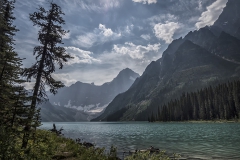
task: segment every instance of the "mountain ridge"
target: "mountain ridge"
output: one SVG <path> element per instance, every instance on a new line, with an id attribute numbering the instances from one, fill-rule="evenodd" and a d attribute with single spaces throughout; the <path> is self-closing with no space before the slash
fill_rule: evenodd
<path id="1" fill-rule="evenodd" d="M 219 30 L 215 22 L 214 26 L 207 26 L 195 31 L 189 32 L 184 38 L 180 38 L 172 41 L 163 53 L 161 58 L 149 64 L 142 75 L 135 81 L 130 89 L 124 93 L 118 95 L 114 99 L 107 107 L 103 114 L 92 120 L 95 121 L 124 120 L 124 121 L 133 120 L 146 120 L 150 113 L 157 111 L 157 107 L 171 100 L 180 96 L 184 92 L 191 92 L 210 85 L 214 85 L 233 79 L 238 79 L 240 75 L 239 55 L 240 55 L 239 49 L 240 43 L 239 39 L 232 34 L 225 31 L 227 30 Z M 229 8 L 234 1 L 230 0 L 223 10 L 223 14 L 230 10 Z M 218 18 L 223 21 L 221 14 Z M 118 119 L 112 117 L 118 117 Z"/>

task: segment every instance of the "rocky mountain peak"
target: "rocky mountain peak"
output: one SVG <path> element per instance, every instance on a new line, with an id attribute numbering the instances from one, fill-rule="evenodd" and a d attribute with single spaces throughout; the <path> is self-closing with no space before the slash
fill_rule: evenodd
<path id="1" fill-rule="evenodd" d="M 219 17 L 215 22 L 213 25 L 214 27 L 218 27 L 219 29 L 228 33 L 240 39 L 240 20 L 239 22 L 240 16 L 240 1 L 238 0 L 228 0 L 228 1 L 225 8 L 224 7 L 223 11 Z"/>
<path id="2" fill-rule="evenodd" d="M 116 78 L 121 77 L 123 77 L 132 76 L 136 78 L 139 77 L 139 74 L 135 72 L 128 68 L 124 68 L 126 69 L 121 70 L 117 76 Z"/>

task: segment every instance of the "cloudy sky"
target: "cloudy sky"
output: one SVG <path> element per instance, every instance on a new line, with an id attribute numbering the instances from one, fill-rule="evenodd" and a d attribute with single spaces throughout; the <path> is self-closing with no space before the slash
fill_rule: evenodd
<path id="1" fill-rule="evenodd" d="M 227 0 L 52 0 L 60 6 L 65 14 L 64 18 L 66 22 L 63 28 L 71 31 L 64 38 L 64 47 L 74 58 L 64 65 L 63 70 L 57 70 L 53 77 L 63 81 L 68 86 L 78 81 L 100 85 L 105 82 L 111 81 L 121 70 L 128 67 L 141 75 L 149 63 L 158 59 L 162 56 L 162 53 L 173 39 L 184 36 L 189 32 L 213 23 L 219 16 L 226 4 Z M 16 19 L 14 23 L 20 31 L 16 35 L 16 50 L 21 57 L 26 59 L 23 63 L 24 67 L 30 67 L 35 61 L 33 54 L 33 47 L 39 45 L 37 39 L 38 27 L 33 27 L 32 23 L 29 19 L 29 14 L 37 10 L 38 6 L 49 7 L 49 0 L 36 0 L 32 1 L 26 0 L 17 0 L 15 6 L 14 12 Z"/>

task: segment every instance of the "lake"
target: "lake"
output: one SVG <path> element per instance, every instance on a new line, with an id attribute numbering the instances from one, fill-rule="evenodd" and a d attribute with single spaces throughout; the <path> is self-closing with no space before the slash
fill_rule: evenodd
<path id="1" fill-rule="evenodd" d="M 107 150 L 112 144 L 117 148 L 119 152 L 127 152 L 130 150 L 151 148 L 150 146 L 156 147 L 162 150 L 165 150 L 169 153 L 178 153 L 189 159 L 222 159 L 240 159 L 240 123 L 184 123 L 180 122 L 176 123 L 159 123 L 137 122 L 56 122 L 57 129 L 63 127 L 65 137 L 69 137 L 74 139 L 79 138 L 83 139 L 83 141 L 94 143 L 98 147 L 105 147 Z M 43 122 L 40 128 L 47 129 L 51 129 L 53 122 Z"/>

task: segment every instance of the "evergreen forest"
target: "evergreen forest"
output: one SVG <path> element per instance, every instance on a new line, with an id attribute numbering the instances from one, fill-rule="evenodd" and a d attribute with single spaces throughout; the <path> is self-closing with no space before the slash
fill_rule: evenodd
<path id="1" fill-rule="evenodd" d="M 240 80 L 236 81 L 220 84 L 215 87 L 210 86 L 206 88 L 199 90 L 195 92 L 187 93 L 183 93 L 179 99 L 172 100 L 166 104 L 158 108 L 158 113 L 153 115 L 153 113 L 149 116 L 148 121 L 152 122 L 157 121 L 178 121 L 201 120 L 216 120 L 223 119 L 227 120 L 234 119 L 239 119 L 240 113 Z"/>

